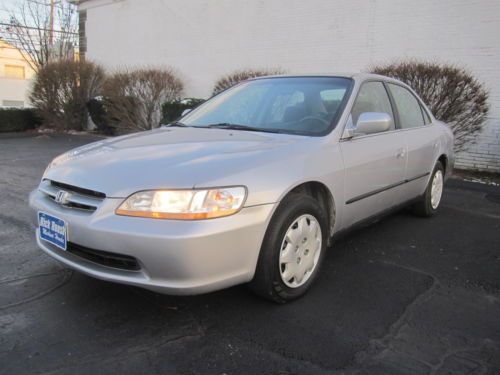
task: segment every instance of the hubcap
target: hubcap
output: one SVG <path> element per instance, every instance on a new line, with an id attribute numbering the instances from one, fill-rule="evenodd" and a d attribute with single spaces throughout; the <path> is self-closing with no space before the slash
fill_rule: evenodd
<path id="1" fill-rule="evenodd" d="M 431 188 L 431 205 L 433 209 L 437 208 L 440 202 L 442 194 L 443 188 L 443 175 L 441 171 L 437 170 L 433 178 Z"/>
<path id="2" fill-rule="evenodd" d="M 290 288 L 296 288 L 301 286 L 306 283 L 316 268 L 321 251 L 322 243 L 322 235 L 321 228 L 317 220 L 311 215 L 307 214 L 299 217 L 291 224 L 286 233 L 282 242 L 280 251 L 279 264 L 280 273 L 282 281 Z"/>

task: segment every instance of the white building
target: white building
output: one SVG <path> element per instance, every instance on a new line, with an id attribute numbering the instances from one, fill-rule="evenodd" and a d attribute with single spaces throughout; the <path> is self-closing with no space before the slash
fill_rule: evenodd
<path id="1" fill-rule="evenodd" d="M 471 70 L 490 90 L 490 118 L 478 139 L 478 143 L 459 155 L 456 167 L 500 171 L 500 0 L 418 0 L 146 0 L 81 0 L 79 7 L 81 14 L 81 48 L 86 57 L 112 69 L 120 66 L 167 65 L 175 67 L 182 75 L 187 85 L 187 96 L 208 97 L 217 77 L 240 68 L 281 67 L 292 73 L 350 71 L 364 71 L 374 64 L 409 58 L 455 63 Z"/>
<path id="2" fill-rule="evenodd" d="M 34 72 L 30 65 L 26 61 L 19 50 L 12 45 L 0 39 L 0 107 L 17 107 L 21 108 L 29 105 L 29 92 Z"/>

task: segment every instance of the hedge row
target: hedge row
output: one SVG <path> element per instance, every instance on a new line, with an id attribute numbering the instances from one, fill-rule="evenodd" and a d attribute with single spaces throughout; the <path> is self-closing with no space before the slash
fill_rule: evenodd
<path id="1" fill-rule="evenodd" d="M 107 112 L 107 108 L 106 106 L 109 101 L 101 97 L 92 99 L 87 104 L 87 108 L 90 116 L 94 124 L 96 125 L 99 132 L 108 135 L 115 135 L 117 131 Z M 161 124 L 167 124 L 176 120 L 182 116 L 182 112 L 187 109 L 193 109 L 205 101 L 205 99 L 191 98 L 187 98 L 182 100 L 177 100 L 166 102 L 161 105 Z"/>
<path id="2" fill-rule="evenodd" d="M 191 98 L 183 99 L 183 100 L 167 102 L 162 105 L 162 119 L 161 124 L 167 124 L 181 117 L 183 111 L 187 109 L 192 109 L 196 107 L 205 101 L 205 99 Z"/>
<path id="3" fill-rule="evenodd" d="M 42 121 L 33 108 L 0 108 L 0 132 L 20 132 L 35 128 L 41 125 Z M 204 102 L 205 99 L 189 98 L 183 100 L 167 102 L 162 105 L 162 123 L 166 124 L 175 120 L 180 117 L 185 109 L 191 109 Z M 99 124 L 103 122 L 102 115 L 102 109 L 98 106 L 94 107 L 91 102 L 88 109 L 92 116 L 94 121 Z"/>
<path id="4" fill-rule="evenodd" d="M 12 132 L 23 131 L 36 128 L 41 124 L 41 120 L 36 114 L 35 110 L 30 108 L 25 108 L 21 109 L 15 108 L 0 108 L 0 132 Z"/>

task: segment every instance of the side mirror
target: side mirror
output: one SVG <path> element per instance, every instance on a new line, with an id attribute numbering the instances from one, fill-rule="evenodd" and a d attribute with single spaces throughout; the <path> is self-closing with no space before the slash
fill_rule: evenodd
<path id="1" fill-rule="evenodd" d="M 371 134 L 375 133 L 384 132 L 390 129 L 392 123 L 392 119 L 389 114 L 385 113 L 377 112 L 364 112 L 359 116 L 354 132 L 355 135 L 362 134 Z"/>
<path id="2" fill-rule="evenodd" d="M 190 108 L 183 110 L 181 117 L 182 115 L 182 117 L 189 113 L 192 109 Z"/>

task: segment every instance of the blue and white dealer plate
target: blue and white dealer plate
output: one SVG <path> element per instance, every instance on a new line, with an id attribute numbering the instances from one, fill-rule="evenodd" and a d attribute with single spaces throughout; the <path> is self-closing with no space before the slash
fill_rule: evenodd
<path id="1" fill-rule="evenodd" d="M 56 217 L 43 212 L 38 212 L 39 235 L 40 239 L 48 242 L 54 245 L 63 250 L 66 250 L 67 238 L 67 226 L 64 220 L 60 219 Z"/>

